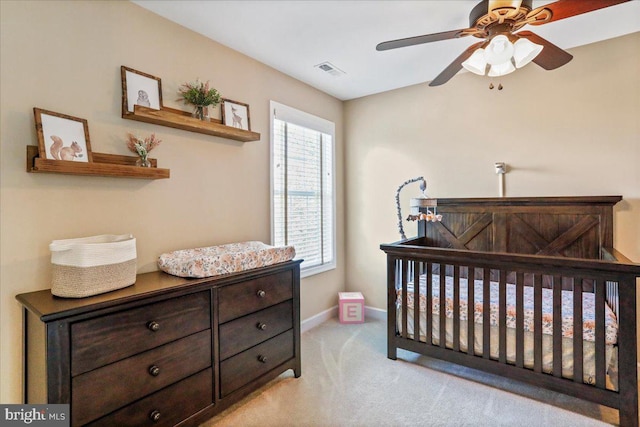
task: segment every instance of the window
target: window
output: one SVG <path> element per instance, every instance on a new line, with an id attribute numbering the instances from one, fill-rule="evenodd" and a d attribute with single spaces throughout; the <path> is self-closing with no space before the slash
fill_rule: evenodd
<path id="1" fill-rule="evenodd" d="M 271 144 L 272 245 L 293 245 L 296 251 L 296 258 L 304 260 L 301 266 L 301 277 L 307 276 L 335 268 L 335 199 L 334 154 L 335 124 L 331 122 L 278 103 L 271 101 L 271 121 L 272 125 Z"/>

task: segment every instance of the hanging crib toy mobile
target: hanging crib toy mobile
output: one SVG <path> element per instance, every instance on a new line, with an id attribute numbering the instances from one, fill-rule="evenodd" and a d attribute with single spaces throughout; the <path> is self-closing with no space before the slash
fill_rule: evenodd
<path id="1" fill-rule="evenodd" d="M 437 199 L 432 199 L 427 196 L 426 191 L 426 180 L 422 177 L 418 177 L 406 181 L 399 186 L 396 192 L 396 205 L 398 220 L 398 230 L 401 237 L 404 241 L 406 237 L 403 226 L 403 222 L 400 203 L 400 192 L 406 185 L 420 181 L 420 189 L 422 193 L 422 196 L 420 200 L 420 206 L 427 207 L 427 212 L 425 213 L 410 214 L 406 220 L 411 221 L 424 220 L 434 222 L 441 221 L 443 215 L 437 215 L 436 208 L 437 210 Z"/>

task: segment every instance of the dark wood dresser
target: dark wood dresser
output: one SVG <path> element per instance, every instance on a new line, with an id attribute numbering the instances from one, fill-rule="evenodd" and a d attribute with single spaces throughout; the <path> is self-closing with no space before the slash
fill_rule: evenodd
<path id="1" fill-rule="evenodd" d="M 24 307 L 24 403 L 66 403 L 71 405 L 71 424 L 98 426 L 148 426 L 198 425 L 290 368 L 298 378 L 301 374 L 300 337 L 299 260 L 272 266 L 214 278 L 185 279 L 158 272 L 138 275 L 136 285 L 109 293 L 81 299 L 63 299 L 52 296 L 49 290 L 21 294 L 16 297 Z"/>

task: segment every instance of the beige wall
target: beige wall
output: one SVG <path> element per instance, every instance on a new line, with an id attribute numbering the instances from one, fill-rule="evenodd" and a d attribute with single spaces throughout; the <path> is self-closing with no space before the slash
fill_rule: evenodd
<path id="1" fill-rule="evenodd" d="M 386 309 L 385 257 L 378 245 L 399 240 L 394 200 L 396 188 L 407 179 L 422 175 L 426 178 L 430 197 L 498 197 L 498 183 L 493 162 L 504 161 L 511 167 L 505 179 L 507 196 L 622 195 L 625 199 L 615 207 L 615 246 L 635 262 L 640 262 L 640 78 L 640 32 L 632 35 L 570 50 L 575 57 L 568 65 L 553 71 L 545 71 L 533 64 L 506 77 L 492 80 L 468 73 L 460 74 L 443 86 L 432 87 L 422 84 L 347 102 L 345 109 L 345 151 L 347 247 L 347 282 L 349 290 L 364 292 L 368 305 Z M 408 198 L 418 196 L 418 184 L 403 189 L 404 214 L 408 214 Z M 405 226 L 407 236 L 415 235 L 415 224 Z M 487 89 L 490 81 L 497 87 L 492 90 Z M 505 88 L 497 91 L 498 82 Z"/>
<path id="2" fill-rule="evenodd" d="M 50 271 L 48 245 L 51 240 L 110 233 L 133 233 L 137 238 L 139 273 L 155 270 L 157 256 L 165 251 L 245 240 L 270 241 L 269 162 L 269 100 L 274 100 L 336 122 L 338 208 L 338 269 L 302 281 L 302 319 L 307 318 L 337 304 L 337 292 L 344 289 L 343 154 L 343 103 L 338 100 L 128 2 L 52 2 L 13 2 L 1 1 L 1 87 L 0 302 L 0 403 L 19 403 L 21 398 L 21 313 L 15 294 L 49 287 Z M 126 155 L 125 136 L 129 130 L 146 136 L 154 131 L 163 142 L 153 153 L 161 166 L 171 169 L 171 178 L 158 181 L 25 173 L 25 145 L 37 143 L 32 110 L 35 106 L 88 119 L 92 151 Z M 186 108 L 175 102 L 179 84 L 198 78 L 209 81 L 226 97 L 250 104 L 252 130 L 262 133 L 262 140 L 243 144 L 219 138 L 121 119 L 121 93 L 120 70 L 121 64 L 161 77 L 165 105 Z"/>

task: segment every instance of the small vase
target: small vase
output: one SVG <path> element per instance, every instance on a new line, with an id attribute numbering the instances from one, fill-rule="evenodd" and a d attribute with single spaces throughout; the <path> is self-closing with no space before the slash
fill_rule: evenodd
<path id="1" fill-rule="evenodd" d="M 136 161 L 136 166 L 145 167 L 150 167 L 152 166 L 150 161 L 149 160 L 146 156 L 142 157 L 139 157 Z"/>
<path id="2" fill-rule="evenodd" d="M 208 107 L 206 106 L 195 106 L 195 108 L 192 114 L 192 117 L 205 121 L 209 121 Z"/>

